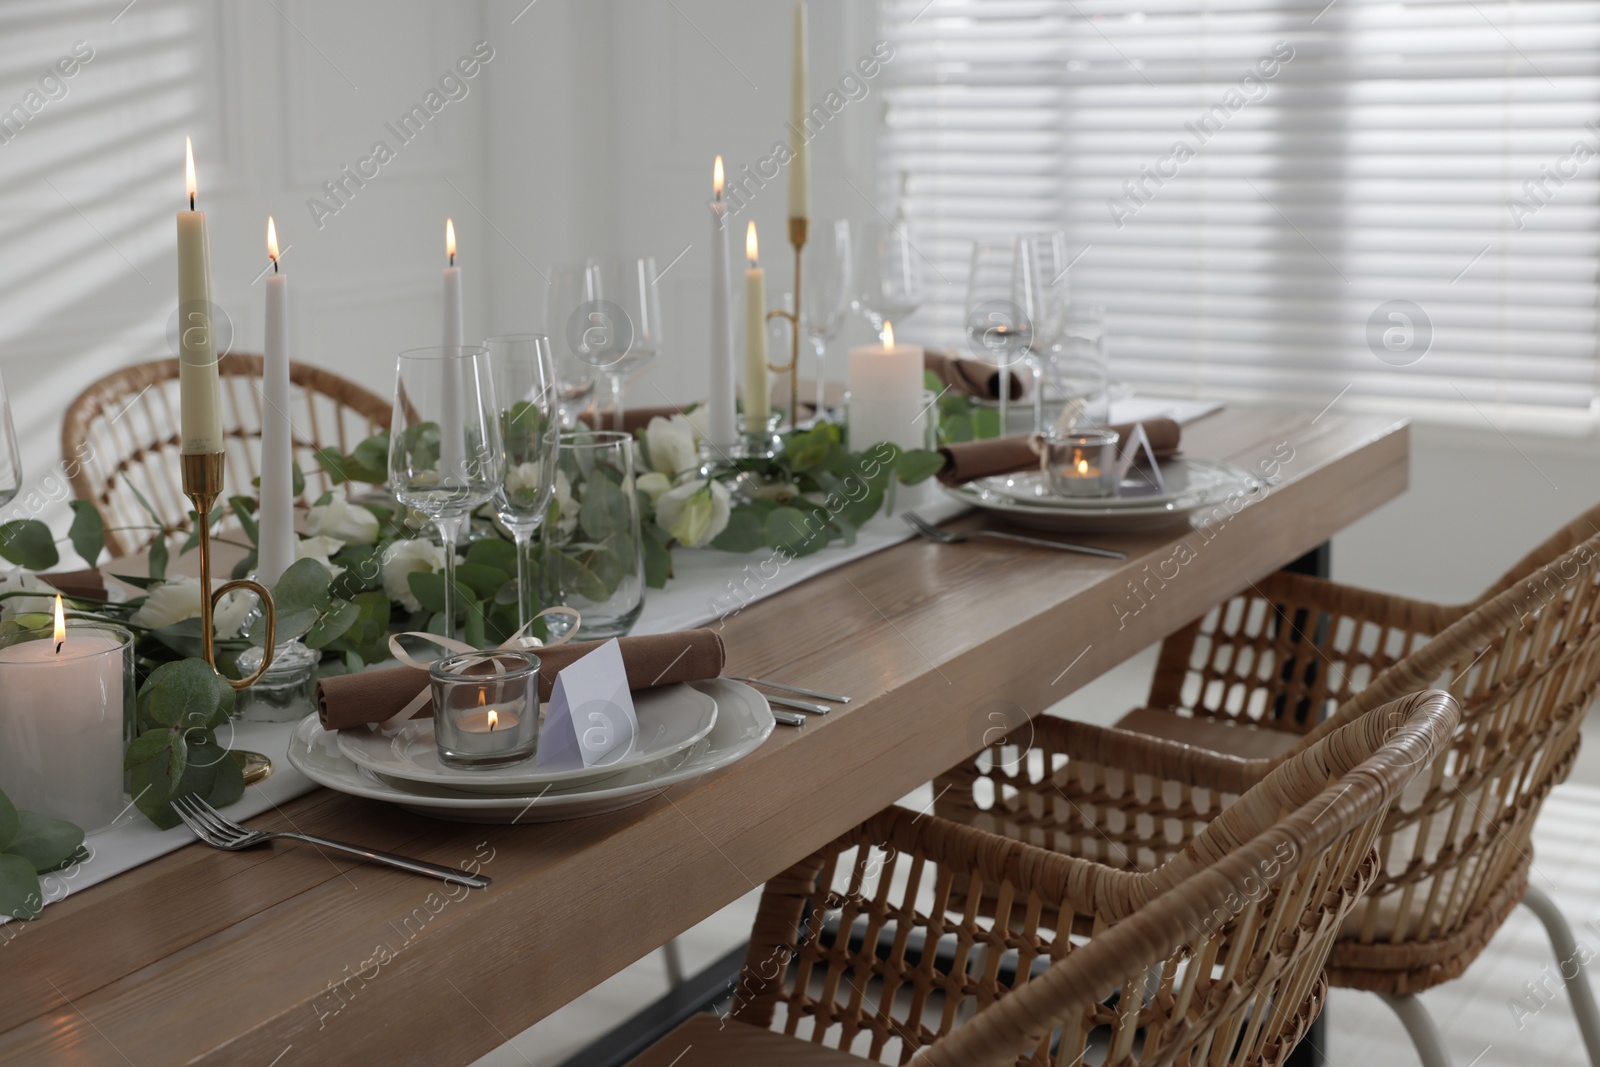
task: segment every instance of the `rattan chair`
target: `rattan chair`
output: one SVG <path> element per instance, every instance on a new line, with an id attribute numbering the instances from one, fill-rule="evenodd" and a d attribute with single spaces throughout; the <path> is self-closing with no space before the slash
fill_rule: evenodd
<path id="1" fill-rule="evenodd" d="M 764 891 L 729 1020 L 700 1017 L 656 1044 L 634 1067 L 860 1063 L 844 1051 L 878 1061 L 955 1067 L 1076 1066 L 1090 1051 L 1104 1065 L 1144 1063 L 1281 1064 L 1310 1026 L 1326 997 L 1323 964 L 1336 932 L 1378 867 L 1372 846 L 1389 805 L 1449 741 L 1459 712 L 1450 696 L 1432 691 L 1394 702 L 1322 740 L 1257 783 L 1196 835 L 1189 848 L 1146 873 L 1048 851 L 931 816 L 891 807 L 770 881 Z M 1242 789 L 1242 762 L 1129 736 L 1116 775 L 1154 777 L 1157 789 Z M 1087 757 L 1104 770 L 1103 751 Z"/>
<path id="2" fill-rule="evenodd" d="M 1527 903 L 1547 930 L 1559 960 L 1579 959 L 1572 930 L 1548 894 L 1528 883 L 1534 821 L 1548 792 L 1566 776 L 1576 755 L 1582 720 L 1600 688 L 1600 544 L 1595 509 L 1547 540 L 1472 605 L 1446 607 L 1288 574 L 1276 575 L 1175 634 L 1163 647 L 1150 701 L 1121 724 L 1177 751 L 1201 749 L 1231 754 L 1257 778 L 1371 708 L 1426 685 L 1448 688 L 1465 709 L 1451 748 L 1390 815 L 1378 847 L 1383 860 L 1370 895 L 1346 924 L 1329 960 L 1333 984 L 1379 992 L 1400 1016 L 1428 1067 L 1449 1063 L 1438 1035 L 1416 994 L 1462 974 L 1519 901 Z M 1227 798 L 1200 793 L 1146 798 L 1115 790 L 1063 760 L 1065 745 L 1084 746 L 1084 729 L 1114 749 L 1127 731 L 1083 728 L 1043 716 L 1018 729 L 998 748 L 940 778 L 939 815 L 1075 855 L 1095 855 L 1128 869 L 1147 869 L 1182 849 Z M 1600 1065 L 1600 1022 L 1584 971 L 1561 968 L 1590 1058 Z M 1096 816 L 1101 808 L 1121 812 L 1120 822 Z"/>
<path id="3" fill-rule="evenodd" d="M 142 494 L 168 527 L 183 529 L 189 525 L 190 503 L 181 493 L 178 382 L 178 359 L 167 359 L 124 368 L 91 384 L 69 406 L 62 426 L 62 457 L 77 499 L 95 502 L 106 524 L 106 548 L 114 559 L 145 548 L 156 539 L 149 516 L 135 494 Z M 331 446 L 346 454 L 367 437 L 390 426 L 391 402 L 336 374 L 306 364 L 291 363 L 290 418 L 293 426 L 295 459 L 307 479 L 302 505 L 322 494 L 332 483 L 315 459 L 317 449 Z M 250 495 L 259 470 L 259 445 L 263 399 L 260 386 L 263 357 L 232 352 L 219 360 L 229 493 Z"/>

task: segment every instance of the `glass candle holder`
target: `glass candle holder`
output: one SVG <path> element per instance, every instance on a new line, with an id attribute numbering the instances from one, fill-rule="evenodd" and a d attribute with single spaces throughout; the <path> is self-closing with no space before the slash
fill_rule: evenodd
<path id="1" fill-rule="evenodd" d="M 526 761 L 534 757 L 537 748 L 539 699 L 538 688 L 540 660 L 531 654 L 512 650 L 489 650 L 464 653 L 438 661 L 430 669 L 435 739 L 440 761 L 447 766 L 462 769 L 501 767 Z"/>
<path id="2" fill-rule="evenodd" d="M 1044 438 L 1045 464 L 1051 488 L 1060 496 L 1072 498 L 1103 498 L 1115 496 L 1117 491 L 1117 447 L 1120 437 L 1116 432 L 1108 430 L 1083 430 L 1051 435 Z"/>
<path id="3" fill-rule="evenodd" d="M 11 632 L 0 638 L 0 785 L 17 808 L 72 822 L 89 832 L 110 825 L 125 808 L 123 754 L 132 721 L 134 685 L 133 639 L 129 631 L 109 623 L 72 622 L 61 636 L 52 627 Z"/>

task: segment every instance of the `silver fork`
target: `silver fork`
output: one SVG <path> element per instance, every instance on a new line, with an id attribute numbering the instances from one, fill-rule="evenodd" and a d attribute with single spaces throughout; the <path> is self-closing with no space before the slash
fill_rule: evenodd
<path id="1" fill-rule="evenodd" d="M 942 544 L 954 544 L 977 538 L 984 538 L 1011 542 L 1113 559 L 1126 559 L 1126 552 L 987 530 L 964 532 L 954 532 L 941 529 L 928 522 L 914 512 L 902 512 L 902 518 L 916 533 L 925 538 Z"/>
<path id="2" fill-rule="evenodd" d="M 215 848 L 231 851 L 251 848 L 278 838 L 289 838 L 356 855 L 371 861 L 477 888 L 487 887 L 490 883 L 489 877 L 384 852 L 295 832 L 269 832 L 249 829 L 223 816 L 204 800 L 192 797 L 179 797 L 172 802 L 175 812 L 203 843 Z"/>

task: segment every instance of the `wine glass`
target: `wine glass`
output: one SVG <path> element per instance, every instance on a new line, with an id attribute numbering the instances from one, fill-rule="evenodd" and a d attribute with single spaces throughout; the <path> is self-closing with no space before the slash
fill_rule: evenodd
<path id="1" fill-rule="evenodd" d="M 653 256 L 640 258 L 590 263 L 590 298 L 583 308 L 584 333 L 581 344 L 594 366 L 608 377 L 611 389 L 615 430 L 623 429 L 624 392 L 628 381 L 660 353 L 662 338 L 659 288 Z"/>
<path id="2" fill-rule="evenodd" d="M 397 501 L 424 514 L 435 524 L 444 548 L 443 635 L 454 636 L 456 609 L 456 545 L 465 520 L 475 508 L 489 501 L 503 481 L 505 458 L 489 351 L 477 346 L 449 346 L 407 350 L 398 356 L 389 450 L 389 478 Z"/>
<path id="3" fill-rule="evenodd" d="M 1032 267 L 1034 282 L 1034 307 L 1030 310 L 1034 325 L 1032 342 L 1024 358 L 1032 374 L 1034 429 L 1044 429 L 1044 367 L 1051 351 L 1063 343 L 1070 304 L 1067 272 L 1070 262 L 1066 255 L 1066 236 L 1061 230 L 1027 235 L 1021 239 Z"/>
<path id="4" fill-rule="evenodd" d="M 1002 436 L 1009 432 L 1009 403 L 1013 380 L 1009 368 L 1027 354 L 1033 338 L 1032 311 L 1036 303 L 1032 266 L 1020 241 L 973 242 L 967 290 L 965 327 L 970 346 L 977 355 L 999 368 L 999 420 Z"/>
<path id="5" fill-rule="evenodd" d="M 805 257 L 803 294 L 805 329 L 816 353 L 816 416 L 821 419 L 826 413 L 826 351 L 841 329 L 853 295 L 852 231 L 848 220 L 837 220 L 819 227 L 821 236 Z"/>
<path id="6" fill-rule="evenodd" d="M 869 319 L 875 333 L 881 335 L 885 321 L 902 322 L 920 307 L 924 295 L 918 254 L 912 244 L 905 224 L 896 225 L 873 219 L 864 225 L 856 251 L 855 292 L 851 308 Z"/>
<path id="7" fill-rule="evenodd" d="M 1064 417 L 1068 424 L 1083 422 L 1093 426 L 1104 426 L 1110 423 L 1110 400 L 1108 366 L 1107 333 L 1103 304 L 1074 304 L 1068 312 L 1060 341 L 1049 349 L 1047 373 L 1056 393 L 1065 402 Z"/>
<path id="8" fill-rule="evenodd" d="M 585 307 L 596 295 L 591 288 L 591 275 L 589 266 L 568 264 L 555 267 L 550 274 L 548 320 L 561 424 L 564 429 L 571 430 L 576 428 L 583 413 L 594 404 L 596 385 L 600 375 L 585 344 L 585 332 L 581 324 Z"/>
<path id="9" fill-rule="evenodd" d="M 560 416 L 557 381 L 548 336 L 527 334 L 493 337 L 484 341 L 493 375 L 505 459 L 503 480 L 496 485 L 493 500 L 497 515 L 513 537 L 517 555 L 518 627 L 527 627 L 535 615 L 530 556 L 534 534 L 544 519 L 555 489 L 560 430 Z"/>
<path id="10" fill-rule="evenodd" d="M 0 508 L 8 504 L 19 494 L 23 479 L 21 459 L 15 435 L 9 400 L 4 381 L 0 377 Z"/>

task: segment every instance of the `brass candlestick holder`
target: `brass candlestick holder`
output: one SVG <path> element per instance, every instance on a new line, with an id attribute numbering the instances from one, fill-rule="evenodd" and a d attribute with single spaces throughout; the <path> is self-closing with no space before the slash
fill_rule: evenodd
<path id="1" fill-rule="evenodd" d="M 193 504 L 196 513 L 201 593 L 201 639 L 203 658 L 216 669 L 213 620 L 215 605 L 224 596 L 236 590 L 244 590 L 254 593 L 260 601 L 266 627 L 263 661 L 249 677 L 238 680 L 226 679 L 233 689 L 242 690 L 252 685 L 264 675 L 272 663 L 275 648 L 276 624 L 275 605 L 270 592 L 258 582 L 248 579 L 233 580 L 211 592 L 210 514 L 224 488 L 225 452 L 181 454 L 182 488 Z M 241 751 L 244 762 L 244 777 L 247 785 L 263 780 L 272 773 L 271 759 L 260 753 Z"/>
<path id="2" fill-rule="evenodd" d="M 789 217 L 788 222 L 789 239 L 794 251 L 793 311 L 780 308 L 767 311 L 767 322 L 776 317 L 788 320 L 791 326 L 791 356 L 786 364 L 768 363 L 768 370 L 773 373 L 789 373 L 789 429 L 798 429 L 798 369 L 800 346 L 802 295 L 802 253 L 808 237 L 808 219 L 803 217 Z"/>

